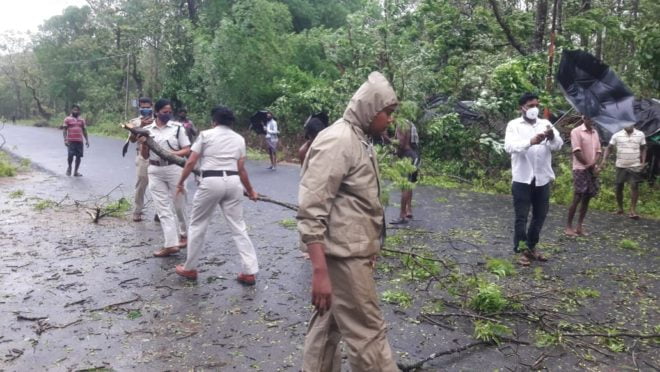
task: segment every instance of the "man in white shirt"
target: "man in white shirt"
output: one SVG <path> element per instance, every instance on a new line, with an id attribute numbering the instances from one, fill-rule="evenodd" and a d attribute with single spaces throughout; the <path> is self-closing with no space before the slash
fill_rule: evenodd
<path id="1" fill-rule="evenodd" d="M 269 154 L 271 165 L 268 169 L 275 170 L 277 162 L 276 154 L 278 142 L 278 136 L 279 132 L 277 126 L 277 122 L 273 119 L 272 113 L 268 112 L 267 115 L 267 122 L 265 126 L 266 136 L 265 136 Z"/>
<path id="2" fill-rule="evenodd" d="M 522 116 L 510 121 L 507 125 L 505 139 L 505 150 L 511 154 L 512 174 L 512 191 L 515 214 L 514 235 L 514 252 L 521 252 L 518 263 L 524 266 L 530 265 L 530 260 L 546 261 L 547 259 L 536 248 L 542 227 L 549 208 L 550 184 L 555 178 L 551 163 L 552 159 L 551 152 L 559 150 L 563 146 L 563 141 L 557 131 L 548 120 L 538 118 L 539 110 L 539 102 L 537 94 L 525 93 L 519 100 Z M 527 226 L 528 215 L 531 207 L 532 213 L 531 223 Z"/>
<path id="3" fill-rule="evenodd" d="M 623 190 L 626 182 L 630 183 L 631 193 L 631 204 L 629 215 L 630 219 L 639 219 L 636 209 L 639 193 L 639 189 L 638 185 L 641 181 L 641 172 L 644 166 L 646 159 L 646 143 L 644 133 L 636 129 L 632 125 L 614 134 L 604 152 L 601 168 L 605 166 L 607 157 L 612 146 L 616 146 L 616 177 L 615 182 L 616 186 L 615 190 L 618 208 L 617 214 L 623 215 Z"/>

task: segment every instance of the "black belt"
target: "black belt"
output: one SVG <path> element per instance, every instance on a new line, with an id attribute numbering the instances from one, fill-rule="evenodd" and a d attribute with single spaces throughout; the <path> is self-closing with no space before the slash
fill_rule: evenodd
<path id="1" fill-rule="evenodd" d="M 202 178 L 211 177 L 220 177 L 238 175 L 239 173 L 238 171 L 226 170 L 207 170 L 201 172 L 202 174 Z"/>
<path id="2" fill-rule="evenodd" d="M 166 166 L 175 163 L 172 163 L 166 160 L 149 160 L 149 164 L 151 165 L 158 166 Z"/>

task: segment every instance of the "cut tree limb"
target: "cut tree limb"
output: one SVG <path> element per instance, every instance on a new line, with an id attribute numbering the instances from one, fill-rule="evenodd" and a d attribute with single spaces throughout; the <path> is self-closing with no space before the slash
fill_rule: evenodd
<path id="1" fill-rule="evenodd" d="M 153 140 L 149 135 L 149 131 L 143 128 L 135 127 L 130 123 L 127 123 L 122 125 L 123 128 L 127 130 L 132 134 L 136 136 L 142 136 L 146 137 L 146 142 L 144 143 L 147 147 L 161 158 L 169 162 L 177 165 L 184 168 L 186 162 L 186 158 L 178 156 L 165 149 Z M 199 176 L 200 174 L 199 170 L 193 169 L 193 173 Z"/>
<path id="2" fill-rule="evenodd" d="M 175 155 L 158 144 L 149 136 L 149 131 L 143 128 L 135 128 L 131 123 L 122 124 L 122 127 L 137 136 L 144 136 L 147 138 L 145 144 L 152 151 L 160 157 L 168 161 L 181 167 L 185 167 L 186 160 L 185 158 Z M 271 198 L 265 195 L 259 195 L 257 200 L 272 203 L 296 211 L 298 210 L 298 206 L 294 204 L 279 201 Z M 201 174 L 199 170 L 193 169 L 192 172 L 200 177 Z"/>

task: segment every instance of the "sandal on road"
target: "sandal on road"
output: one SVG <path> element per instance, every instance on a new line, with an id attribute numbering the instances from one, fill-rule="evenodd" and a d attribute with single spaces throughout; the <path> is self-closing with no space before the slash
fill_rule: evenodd
<path id="1" fill-rule="evenodd" d="M 534 251 L 529 252 L 527 255 L 533 259 L 539 261 L 544 262 L 548 260 L 541 252 L 533 250 Z"/>
<path id="2" fill-rule="evenodd" d="M 522 266 L 530 266 L 531 264 L 531 262 L 527 254 L 521 254 L 518 259 L 517 263 Z"/>
<path id="3" fill-rule="evenodd" d="M 153 251 L 153 256 L 156 257 L 166 257 L 177 253 L 181 250 L 180 249 L 177 245 L 173 247 L 168 247 L 160 249 L 154 252 Z"/>
<path id="4" fill-rule="evenodd" d="M 630 218 L 634 220 L 639 220 L 640 218 L 640 216 L 635 213 L 631 213 L 629 214 L 629 218 Z"/>

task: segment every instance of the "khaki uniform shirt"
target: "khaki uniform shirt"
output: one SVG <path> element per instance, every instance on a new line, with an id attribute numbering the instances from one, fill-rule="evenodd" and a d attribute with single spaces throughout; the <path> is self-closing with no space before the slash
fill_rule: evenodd
<path id="1" fill-rule="evenodd" d="M 384 234 L 384 210 L 380 200 L 380 186 L 377 159 L 369 139 L 366 134 L 371 122 L 378 112 L 397 102 L 396 96 L 389 82 L 379 73 L 372 73 L 352 98 L 342 118 L 320 133 L 313 142 L 303 165 L 299 191 L 298 229 L 303 243 L 303 251 L 309 243 L 324 243 L 326 255 L 338 257 L 371 257 L 379 252 Z"/>
<path id="2" fill-rule="evenodd" d="M 144 128 L 150 131 L 150 136 L 155 142 L 168 151 L 177 151 L 183 148 L 190 146 L 190 142 L 183 127 L 180 123 L 170 120 L 167 124 L 160 129 L 155 122 L 145 127 Z M 150 153 L 149 160 L 159 161 L 162 159 L 152 151 Z"/>

